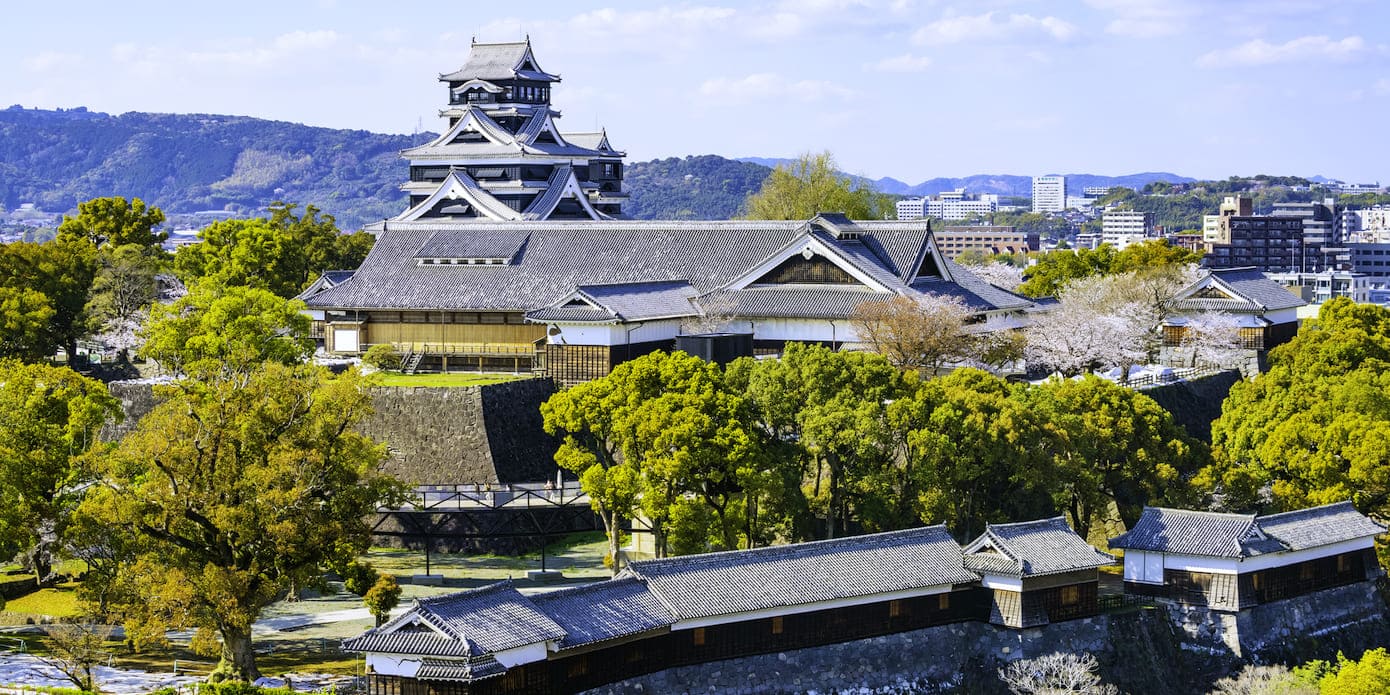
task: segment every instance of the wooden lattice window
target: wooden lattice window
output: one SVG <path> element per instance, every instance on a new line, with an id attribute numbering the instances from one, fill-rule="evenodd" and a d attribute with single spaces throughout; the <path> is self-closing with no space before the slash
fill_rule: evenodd
<path id="1" fill-rule="evenodd" d="M 706 643 L 706 633 L 705 628 L 695 628 L 692 632 L 692 642 L 694 646 L 704 646 Z"/>
<path id="2" fill-rule="evenodd" d="M 945 610 L 949 610 L 951 601 L 951 597 L 949 593 L 943 593 L 938 596 L 938 609 L 943 611 Z"/>
<path id="3" fill-rule="evenodd" d="M 1080 587 L 1076 585 L 1072 585 L 1062 587 L 1060 593 L 1060 600 L 1063 605 L 1074 605 L 1080 602 Z"/>
<path id="4" fill-rule="evenodd" d="M 900 617 L 902 613 L 902 606 L 900 600 L 892 600 L 889 604 L 889 617 L 892 618 Z"/>
<path id="5" fill-rule="evenodd" d="M 588 671 L 587 664 L 587 657 L 583 656 L 571 657 L 566 669 L 567 677 L 572 679 L 582 676 L 587 675 Z"/>
<path id="6" fill-rule="evenodd" d="M 1351 558 L 1344 554 L 1336 557 L 1336 570 L 1339 574 L 1351 571 Z"/>
<path id="7" fill-rule="evenodd" d="M 783 634 L 784 628 L 783 616 L 776 616 L 771 619 L 771 633 L 775 635 Z"/>
<path id="8" fill-rule="evenodd" d="M 857 281 L 847 272 L 824 257 L 816 255 L 808 259 L 798 255 L 784 261 L 757 281 L 757 284 L 853 284 Z"/>

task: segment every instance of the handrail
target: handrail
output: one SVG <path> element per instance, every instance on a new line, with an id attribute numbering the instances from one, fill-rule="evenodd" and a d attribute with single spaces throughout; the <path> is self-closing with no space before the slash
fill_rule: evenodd
<path id="1" fill-rule="evenodd" d="M 590 498 L 577 481 L 565 481 L 558 487 L 551 483 L 467 484 L 427 485 L 417 486 L 410 494 L 406 502 L 397 507 L 382 507 L 378 511 L 434 511 L 443 510 L 536 508 L 573 506 L 589 506 Z"/>
<path id="2" fill-rule="evenodd" d="M 457 356 L 472 356 L 533 357 L 537 349 L 530 343 L 465 343 L 431 342 L 418 343 L 414 342 L 394 342 L 390 344 L 401 354 L 421 353 L 428 355 Z"/>

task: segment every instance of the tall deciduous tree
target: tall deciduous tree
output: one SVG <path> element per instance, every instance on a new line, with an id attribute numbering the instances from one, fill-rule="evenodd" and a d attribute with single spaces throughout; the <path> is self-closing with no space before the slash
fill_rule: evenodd
<path id="1" fill-rule="evenodd" d="M 864 302 L 855 307 L 851 321 L 860 339 L 899 368 L 918 370 L 926 374 L 933 374 L 949 363 L 963 361 L 974 356 L 974 339 L 966 330 L 966 323 L 973 312 L 957 297 L 930 294 L 919 298 L 896 296 L 890 299 Z"/>
<path id="2" fill-rule="evenodd" d="M 1184 495 L 1188 479 L 1208 462 L 1205 447 L 1190 438 L 1162 407 L 1142 393 L 1090 375 L 1082 380 L 1052 380 L 1021 392 L 1026 406 L 1040 418 L 1041 425 L 1051 436 L 1047 445 L 1053 463 L 1053 496 L 1058 508 L 1066 511 L 1074 528 L 1085 538 L 1094 524 L 1108 520 L 1112 502 L 1127 526 L 1136 523 L 1144 506 L 1157 502 L 1178 505 L 1191 503 Z"/>
<path id="3" fill-rule="evenodd" d="M 1390 508 L 1390 310 L 1339 298 L 1324 303 L 1316 321 L 1306 322 L 1293 340 L 1270 351 L 1268 371 L 1249 381 L 1234 384 L 1212 429 L 1214 465 L 1200 476 L 1202 486 L 1234 510 L 1268 506 L 1285 510 L 1349 499 L 1363 512 L 1384 516 Z"/>
<path id="4" fill-rule="evenodd" d="M 88 455 L 98 445 L 97 433 L 106 420 L 120 418 L 119 405 L 102 384 L 67 369 L 0 359 L 0 441 L 0 539 L 14 543 L 28 554 L 40 583 L 49 580 L 52 554 L 66 536 L 70 515 L 77 503 L 82 487 L 91 479 Z"/>
<path id="5" fill-rule="evenodd" d="M 87 334 L 89 318 L 86 308 L 98 266 L 97 250 L 89 240 L 78 238 L 67 238 L 40 244 L 23 242 L 0 245 L 0 287 L 27 288 L 41 293 L 46 297 L 53 312 L 49 322 L 50 345 L 46 346 L 46 354 L 51 354 L 59 348 L 66 349 L 70 361 L 75 358 L 78 339 Z"/>
<path id="6" fill-rule="evenodd" d="M 156 361 L 167 371 L 174 374 L 208 375 L 238 373 L 264 361 L 292 364 L 304 361 L 313 350 L 313 342 L 308 336 L 309 322 L 302 302 L 284 299 L 265 290 L 238 286 L 224 286 L 208 280 L 195 285 L 190 293 L 169 305 L 154 304 L 143 332 L 146 341 L 141 351 L 142 356 Z"/>
<path id="7" fill-rule="evenodd" d="M 99 333 L 124 351 L 134 346 L 129 337 L 147 315 L 149 307 L 158 297 L 158 274 L 164 261 L 149 249 L 135 244 L 126 244 L 119 246 L 107 246 L 99 256 L 100 268 L 95 278 L 87 310 L 92 317 Z"/>
<path id="8" fill-rule="evenodd" d="M 55 313 L 46 296 L 40 292 L 24 287 L 0 287 L 0 358 L 16 358 L 28 361 L 40 360 L 52 354 L 54 343 L 50 329 L 50 323 Z"/>
<path id="9" fill-rule="evenodd" d="M 159 390 L 162 400 L 101 464 L 101 481 L 83 502 L 82 511 L 116 532 L 143 539 L 137 561 L 120 569 L 117 580 L 135 587 L 115 595 L 140 597 L 120 607 L 135 642 L 162 642 L 165 630 L 181 625 L 215 630 L 221 635 L 219 674 L 248 681 L 259 677 L 250 627 L 265 606 L 320 574 L 325 566 L 342 564 L 366 550 L 371 534 L 364 520 L 381 503 L 396 503 L 402 491 L 397 483 L 377 472 L 385 449 L 352 429 L 371 409 L 365 381 L 355 371 L 335 377 L 319 366 L 266 364 L 214 379 L 186 379 Z"/>
<path id="10" fill-rule="evenodd" d="M 152 252 L 160 253 L 160 246 L 168 237 L 167 233 L 153 231 L 166 220 L 163 213 L 158 207 L 148 206 L 139 198 L 128 200 L 121 197 L 103 197 L 78 203 L 78 216 L 65 216 L 57 231 L 59 238 L 84 239 L 99 247 L 135 245 Z"/>
<path id="11" fill-rule="evenodd" d="M 230 220 L 214 223 L 201 232 L 202 242 L 183 247 L 175 254 L 174 265 L 176 271 L 187 283 L 208 277 L 223 285 L 240 285 L 264 289 L 282 297 L 293 297 L 305 288 L 325 270 L 357 268 L 371 247 L 375 237 L 363 232 L 347 235 L 340 234 L 332 215 L 321 214 L 315 206 L 307 206 L 303 214 L 296 214 L 294 205 L 278 203 L 271 207 L 271 217 L 245 220 Z"/>
<path id="12" fill-rule="evenodd" d="M 875 190 L 863 182 L 858 183 L 839 172 L 833 156 L 828 152 L 802 154 L 794 163 L 779 166 L 769 175 L 758 192 L 749 197 L 746 203 L 746 211 L 748 219 L 789 220 L 806 220 L 821 212 L 840 212 L 852 219 L 874 220 L 887 218 L 893 209 L 890 197 Z"/>

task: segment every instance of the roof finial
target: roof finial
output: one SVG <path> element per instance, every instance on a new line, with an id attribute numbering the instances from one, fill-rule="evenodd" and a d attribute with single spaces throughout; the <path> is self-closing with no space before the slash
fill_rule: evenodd
<path id="1" fill-rule="evenodd" d="M 476 34 L 471 37 L 470 45 L 476 45 Z"/>

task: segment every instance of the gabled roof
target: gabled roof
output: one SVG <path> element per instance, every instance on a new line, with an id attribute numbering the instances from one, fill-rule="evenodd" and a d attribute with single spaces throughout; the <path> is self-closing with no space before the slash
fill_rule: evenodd
<path id="1" fill-rule="evenodd" d="M 550 307 L 583 286 L 685 281 L 707 302 L 714 300 L 725 306 L 738 307 L 744 316 L 801 316 L 845 319 L 859 302 L 892 295 L 848 286 L 765 286 L 730 292 L 721 290 L 782 249 L 807 238 L 827 248 L 837 261 L 860 267 L 864 276 L 892 283 L 891 292 L 916 297 L 925 292 L 966 292 L 977 311 L 1030 306 L 1003 290 L 973 292 L 952 283 L 910 286 L 888 276 L 918 259 L 923 244 L 928 243 L 926 223 L 886 221 L 855 223 L 861 230 L 857 241 L 812 236 L 805 221 L 514 221 L 458 221 L 424 218 L 416 220 L 391 220 L 369 227 L 379 233 L 375 246 L 352 279 L 307 299 L 312 308 L 533 311 Z M 456 237 L 468 244 L 491 244 L 490 237 L 527 234 L 526 245 L 508 265 L 418 266 L 416 254 L 426 242 L 445 244 L 445 238 Z M 960 282 L 989 287 L 963 270 L 955 273 Z M 460 195 L 473 196 L 473 190 L 459 183 Z M 989 298 L 1008 303 L 1002 307 L 990 303 Z M 415 209 L 420 214 L 429 207 L 423 204 Z"/>
<path id="2" fill-rule="evenodd" d="M 1300 550 L 1360 538 L 1380 535 L 1386 531 L 1386 527 L 1358 512 L 1349 500 L 1337 503 L 1295 511 L 1257 517 L 1257 522 L 1267 535 L 1279 539 L 1289 550 Z"/>
<path id="3" fill-rule="evenodd" d="M 569 648 L 611 640 L 669 627 L 675 619 L 639 579 L 623 577 L 588 585 L 538 594 L 532 598 L 534 604 L 564 628 L 566 634 L 560 643 L 561 648 Z"/>
<path id="4" fill-rule="evenodd" d="M 1180 510 L 1146 507 L 1137 523 L 1126 533 L 1110 541 L 1110 547 L 1177 554 L 1235 558 L 1316 547 L 1353 539 L 1373 537 L 1385 531 L 1385 527 L 1357 512 L 1348 501 L 1296 511 L 1265 516 Z"/>
<path id="5" fill-rule="evenodd" d="M 1074 532 L 1061 516 L 1049 519 L 1007 524 L 988 524 L 985 532 L 963 550 L 965 567 L 972 570 L 1021 577 L 1046 575 L 1100 567 L 1114 563 L 1114 558 L 1097 550 Z"/>
<path id="6" fill-rule="evenodd" d="M 619 575 L 640 578 L 679 620 L 687 620 L 941 586 L 977 581 L 978 577 L 963 568 L 960 549 L 943 524 L 931 527 L 791 545 L 633 562 Z"/>
<path id="7" fill-rule="evenodd" d="M 433 193 L 418 204 L 402 213 L 395 219 L 399 221 L 411 221 L 424 218 L 441 202 L 447 200 L 459 201 L 460 205 L 469 207 L 478 217 L 498 221 L 521 220 L 521 214 L 501 202 L 466 173 L 460 170 L 452 170 Z"/>
<path id="8" fill-rule="evenodd" d="M 294 298 L 302 300 L 319 292 L 337 285 L 351 277 L 355 271 L 353 270 L 326 270 L 298 295 Z"/>
<path id="9" fill-rule="evenodd" d="M 536 197 L 522 214 L 521 218 L 527 220 L 543 220 L 550 219 L 561 201 L 568 198 L 576 201 L 589 219 L 605 219 L 609 217 L 595 210 L 588 200 L 587 195 L 579 185 L 571 165 L 565 164 L 554 168 L 547 182 L 545 192 Z"/>
<path id="10" fill-rule="evenodd" d="M 417 600 L 410 610 L 393 620 L 344 643 L 345 650 L 419 654 L 438 656 L 477 656 L 561 638 L 565 631 L 516 590 L 509 579 L 470 591 Z M 420 624 L 430 627 L 431 631 L 411 627 Z"/>
<path id="11" fill-rule="evenodd" d="M 1203 309 L 1260 313 L 1303 306 L 1307 303 L 1253 267 L 1206 269 L 1202 277 L 1176 294 L 1172 302 L 1174 307 L 1180 309 Z M 1198 296 L 1209 287 L 1230 298 L 1215 298 Z"/>
<path id="12" fill-rule="evenodd" d="M 651 320 L 694 316 L 701 313 L 692 301 L 696 296 L 696 291 L 685 280 L 672 281 L 579 286 L 574 292 L 548 307 L 530 312 L 526 315 L 527 321 L 553 323 L 582 322 L 614 322 Z"/>
<path id="13" fill-rule="evenodd" d="M 568 141 L 553 124 L 553 110 L 539 106 L 515 134 L 495 121 L 487 108 L 470 104 L 453 107 L 450 111 L 458 114 L 458 118 L 450 128 L 432 141 L 402 150 L 400 154 L 407 159 L 497 159 L 514 158 L 522 162 L 527 155 L 566 157 L 621 157 L 624 153 L 593 149 Z M 476 132 L 485 138 L 486 142 L 458 141 L 467 132 Z M 541 142 L 536 139 L 543 132 L 551 132 L 555 142 Z"/>
<path id="14" fill-rule="evenodd" d="M 577 146 L 614 155 L 623 155 L 624 153 L 613 148 L 606 133 L 606 129 L 595 132 L 564 133 L 564 139 Z"/>
<path id="15" fill-rule="evenodd" d="M 528 39 L 522 42 L 494 43 L 472 43 L 466 62 L 459 70 L 439 76 L 441 81 L 455 82 L 476 79 L 491 81 L 512 79 L 540 80 L 553 82 L 561 80 L 559 76 L 544 72 L 536 61 Z"/>

